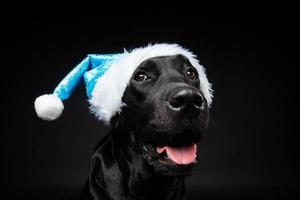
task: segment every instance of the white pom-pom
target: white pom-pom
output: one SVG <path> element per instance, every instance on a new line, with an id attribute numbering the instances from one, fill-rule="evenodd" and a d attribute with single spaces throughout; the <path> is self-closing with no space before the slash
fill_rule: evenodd
<path id="1" fill-rule="evenodd" d="M 42 118 L 44 120 L 51 121 L 56 119 L 61 115 L 64 108 L 62 101 L 56 95 L 50 94 L 46 94 L 36 98 L 36 99 L 34 103 L 36 114 L 37 112 L 38 117 Z"/>

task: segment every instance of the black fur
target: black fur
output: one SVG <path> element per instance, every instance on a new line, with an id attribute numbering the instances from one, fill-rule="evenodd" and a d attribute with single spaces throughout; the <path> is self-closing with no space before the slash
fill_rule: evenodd
<path id="1" fill-rule="evenodd" d="M 198 142 L 208 126 L 208 106 L 199 88 L 199 80 L 188 75 L 189 70 L 195 71 L 188 59 L 181 55 L 172 56 L 157 57 L 146 60 L 136 69 L 125 92 L 122 100 L 127 105 L 122 108 L 122 112 L 114 116 L 111 120 L 112 129 L 104 139 L 98 144 L 92 157 L 91 172 L 83 190 L 81 198 L 83 199 L 124 200 L 129 199 L 146 200 L 151 199 L 160 200 L 173 200 L 186 199 L 186 194 L 184 182 L 184 176 L 189 175 L 192 173 L 196 163 L 185 165 L 178 165 L 167 160 L 163 161 L 159 154 L 155 151 L 156 146 L 182 146 Z M 181 91 L 185 91 L 191 98 L 178 99 L 177 95 L 185 92 Z M 186 104 L 178 111 L 171 106 L 177 107 L 183 104 Z M 195 109 L 195 100 L 199 104 Z"/>

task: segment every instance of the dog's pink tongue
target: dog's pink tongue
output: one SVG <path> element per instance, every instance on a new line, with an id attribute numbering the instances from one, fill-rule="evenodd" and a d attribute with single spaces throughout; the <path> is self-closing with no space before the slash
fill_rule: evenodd
<path id="1" fill-rule="evenodd" d="M 181 147 L 177 148 L 168 146 L 161 147 L 157 147 L 157 152 L 160 153 L 166 151 L 166 153 L 169 159 L 171 159 L 174 163 L 178 164 L 183 165 L 191 164 L 196 158 L 197 147 L 196 144 L 192 144 L 190 145 L 185 147 Z"/>

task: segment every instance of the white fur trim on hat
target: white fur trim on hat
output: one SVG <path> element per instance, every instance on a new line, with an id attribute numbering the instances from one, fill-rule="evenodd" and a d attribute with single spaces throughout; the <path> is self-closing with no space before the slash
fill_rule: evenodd
<path id="1" fill-rule="evenodd" d="M 212 94 L 211 85 L 208 81 L 205 73 L 205 69 L 201 66 L 193 53 L 188 50 L 183 48 L 176 44 L 156 44 L 154 45 L 148 45 L 147 47 L 134 49 L 130 52 L 125 52 L 116 62 L 112 64 L 103 76 L 97 80 L 95 87 L 92 93 L 91 99 L 89 101 L 91 105 L 90 110 L 101 120 L 108 123 L 112 116 L 121 111 L 121 109 L 124 104 L 122 101 L 122 97 L 125 90 L 133 73 L 138 66 L 144 61 L 148 59 L 153 57 L 164 56 L 169 56 L 174 55 L 181 54 L 189 59 L 190 63 L 197 69 L 199 76 L 200 84 L 200 88 L 209 106 L 212 101 Z"/>

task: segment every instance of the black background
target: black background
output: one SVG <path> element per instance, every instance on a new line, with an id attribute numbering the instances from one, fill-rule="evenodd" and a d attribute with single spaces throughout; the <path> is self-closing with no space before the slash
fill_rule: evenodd
<path id="1" fill-rule="evenodd" d="M 248 5 L 237 8 L 229 7 L 213 7 L 209 9 L 199 6 L 180 6 L 176 9 L 147 5 L 151 11 L 141 8 L 119 12 L 112 7 L 89 5 L 85 8 L 59 9 L 46 6 L 36 9 L 14 8 L 2 16 L 2 45 L 4 52 L 1 67 L 2 81 L 2 103 L 1 114 L 3 131 L 1 131 L 1 187 L 6 195 L 10 195 L 10 199 L 77 199 L 81 188 L 89 172 L 89 157 L 96 143 L 105 135 L 109 128 L 98 122 L 89 112 L 83 84 L 79 87 L 69 100 L 65 101 L 65 110 L 60 119 L 53 122 L 45 122 L 36 117 L 33 106 L 34 99 L 40 95 L 51 92 L 64 76 L 89 53 L 113 53 L 158 42 L 177 43 L 193 51 L 207 70 L 208 77 L 215 91 L 209 132 L 200 144 L 199 159 L 199 167 L 195 175 L 187 178 L 187 187 L 190 199 L 222 199 L 226 198 L 261 199 L 268 197 L 283 199 L 297 196 L 299 169 L 297 137 L 298 132 L 294 129 L 297 103 L 296 70 L 297 66 L 294 61 L 300 51 L 296 47 L 297 38 L 296 29 L 299 23 L 294 9 L 279 5 L 262 7 L 258 5 L 252 7 Z"/>

